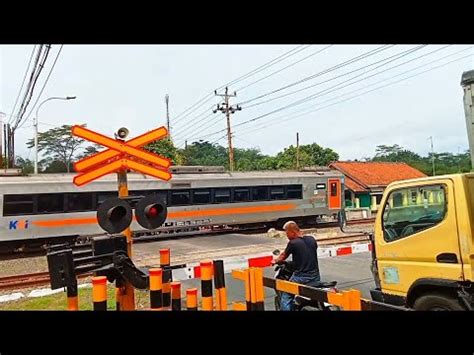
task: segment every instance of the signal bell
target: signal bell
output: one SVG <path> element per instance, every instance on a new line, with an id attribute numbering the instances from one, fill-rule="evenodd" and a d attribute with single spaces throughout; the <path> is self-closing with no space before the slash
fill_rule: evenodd
<path id="1" fill-rule="evenodd" d="M 155 229 L 161 226 L 165 222 L 167 215 L 167 209 L 166 205 L 158 195 L 149 195 L 139 200 L 135 207 L 135 216 L 139 224 L 143 227 L 147 229 Z"/>
<path id="2" fill-rule="evenodd" d="M 106 231 L 111 234 L 119 233 L 125 230 L 130 224 L 132 220 L 132 211 L 131 207 L 129 203 L 117 197 L 113 197 L 106 200 L 98 207 L 97 212 L 97 218 L 98 222 L 102 229 Z"/>

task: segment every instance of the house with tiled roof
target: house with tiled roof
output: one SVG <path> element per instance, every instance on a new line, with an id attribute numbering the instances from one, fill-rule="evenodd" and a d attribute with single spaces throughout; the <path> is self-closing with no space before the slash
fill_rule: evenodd
<path id="1" fill-rule="evenodd" d="M 346 162 L 340 161 L 329 164 L 329 167 L 337 170 L 345 175 L 345 196 L 346 206 L 351 207 L 369 208 L 375 211 L 381 200 L 384 189 L 391 183 L 395 181 L 424 177 L 427 175 L 405 163 L 399 162 Z"/>

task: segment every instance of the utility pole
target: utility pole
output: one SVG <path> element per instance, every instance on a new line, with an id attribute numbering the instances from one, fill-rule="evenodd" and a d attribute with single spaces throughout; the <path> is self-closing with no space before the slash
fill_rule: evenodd
<path id="1" fill-rule="evenodd" d="M 464 106 L 466 122 L 469 147 L 471 159 L 471 171 L 474 171 L 474 70 L 470 70 L 462 74 L 461 84 L 463 88 L 464 92 Z"/>
<path id="2" fill-rule="evenodd" d="M 432 164 L 433 176 L 435 176 L 435 160 L 433 144 L 433 138 L 431 135 L 428 139 L 432 140 L 431 141 L 431 146 L 432 160 Z"/>
<path id="3" fill-rule="evenodd" d="M 2 144 L 3 134 L 2 135 L 3 129 L 3 120 L 6 116 L 5 113 L 1 112 L 0 113 L 0 168 L 4 167 L 3 166 Z"/>
<path id="4" fill-rule="evenodd" d="M 187 140 L 185 140 L 185 150 L 187 150 Z"/>
<path id="5" fill-rule="evenodd" d="M 299 158 L 299 132 L 297 132 L 296 135 L 296 167 L 298 171 L 300 165 Z"/>
<path id="6" fill-rule="evenodd" d="M 168 134 L 171 141 L 170 121 L 169 116 L 169 96 L 167 93 L 165 96 L 166 110 L 167 126 Z"/>
<path id="7" fill-rule="evenodd" d="M 225 87 L 225 94 L 218 94 L 216 89 L 214 93 L 218 96 L 224 97 L 224 106 L 217 105 L 217 109 L 213 110 L 213 113 L 220 111 L 225 114 L 226 114 L 227 124 L 228 150 L 229 148 L 229 167 L 230 171 L 234 171 L 234 159 L 232 141 L 232 137 L 230 119 L 230 115 L 242 109 L 239 105 L 233 106 L 229 106 L 229 97 L 236 97 L 236 91 L 231 95 L 228 94 L 228 87 Z"/>

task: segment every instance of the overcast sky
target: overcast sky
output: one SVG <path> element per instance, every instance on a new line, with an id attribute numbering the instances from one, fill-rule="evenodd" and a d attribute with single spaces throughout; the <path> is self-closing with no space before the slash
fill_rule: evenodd
<path id="1" fill-rule="evenodd" d="M 389 46 L 375 54 L 323 74 L 325 70 L 380 47 L 373 45 L 313 45 L 309 46 L 263 45 L 201 45 L 93 46 L 65 45 L 40 100 L 53 96 L 76 95 L 75 101 L 50 101 L 39 110 L 40 132 L 55 125 L 86 123 L 89 128 L 110 135 L 121 126 L 130 128 L 130 138 L 166 123 L 165 95 L 169 93 L 172 137 L 179 146 L 200 138 L 227 146 L 225 116 L 220 111 L 212 115 L 212 108 L 221 98 L 210 95 L 215 89 L 242 76 L 293 49 L 285 59 L 230 86 L 230 92 L 237 91 L 237 97 L 229 99 L 231 103 L 241 103 L 242 109 L 231 116 L 235 147 L 257 147 L 265 154 L 274 154 L 296 141 L 296 132 L 300 133 L 300 144 L 316 143 L 337 150 L 342 160 L 355 159 L 373 155 L 378 144 L 397 144 L 424 155 L 430 150 L 429 136 L 433 136 L 435 151 L 464 152 L 468 147 L 460 81 L 463 71 L 474 69 L 474 50 L 469 46 Z M 0 46 L 0 111 L 9 115 L 14 105 L 33 46 Z M 26 147 L 26 140 L 33 137 L 32 116 L 16 134 L 16 155 L 33 158 L 33 152 Z M 38 82 L 32 104 L 40 90 L 61 45 L 53 45 L 45 68 Z M 316 74 L 314 78 L 261 98 L 254 98 Z M 310 100 L 263 117 L 259 117 L 310 96 L 317 96 Z M 202 98 L 211 99 L 186 115 L 180 114 Z M 304 90 L 270 101 L 264 101 L 311 86 Z M 257 118 L 251 123 L 239 124 Z"/>

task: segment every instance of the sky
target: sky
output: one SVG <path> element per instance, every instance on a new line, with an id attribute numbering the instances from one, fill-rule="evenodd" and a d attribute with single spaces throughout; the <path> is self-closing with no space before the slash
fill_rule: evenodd
<path id="1" fill-rule="evenodd" d="M 76 96 L 77 100 L 65 101 L 51 100 L 38 111 L 40 132 L 64 124 L 87 124 L 88 128 L 111 136 L 119 127 L 128 127 L 131 138 L 166 123 L 165 95 L 168 94 L 172 139 L 179 146 L 201 139 L 227 146 L 225 115 L 219 111 L 213 115 L 213 110 L 223 97 L 213 95 L 216 88 L 221 94 L 223 86 L 230 83 L 229 92 L 237 96 L 230 98 L 230 104 L 239 104 L 243 109 L 230 115 L 235 147 L 258 148 L 265 154 L 275 154 L 296 141 L 296 132 L 300 137 L 300 144 L 316 143 L 335 150 L 343 161 L 373 156 L 378 144 L 396 144 L 423 155 L 430 151 L 430 135 L 436 152 L 462 152 L 468 149 L 462 90 L 460 83 L 462 72 L 474 69 L 474 48 L 466 45 L 386 45 L 376 45 L 102 45 L 64 45 L 38 103 L 52 96 Z M 4 112 L 8 121 L 18 94 L 32 50 L 34 45 L 0 46 L 0 112 Z M 33 160 L 34 152 L 26 147 L 26 141 L 33 137 L 34 103 L 61 45 L 52 45 L 50 55 L 38 82 L 28 111 L 33 107 L 33 112 L 16 134 L 16 154 Z M 231 82 L 247 74 L 241 81 Z M 261 71 L 254 70 L 268 63 Z"/>

